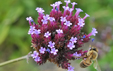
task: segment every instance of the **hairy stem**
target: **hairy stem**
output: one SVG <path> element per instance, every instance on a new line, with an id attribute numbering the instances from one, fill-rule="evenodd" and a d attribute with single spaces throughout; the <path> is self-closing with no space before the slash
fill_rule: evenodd
<path id="1" fill-rule="evenodd" d="M 5 65 L 19 61 L 24 59 L 28 59 L 30 56 L 31 58 L 30 54 L 29 52 L 29 54 L 18 58 L 7 61 L 0 63 L 0 67 L 4 66 Z"/>

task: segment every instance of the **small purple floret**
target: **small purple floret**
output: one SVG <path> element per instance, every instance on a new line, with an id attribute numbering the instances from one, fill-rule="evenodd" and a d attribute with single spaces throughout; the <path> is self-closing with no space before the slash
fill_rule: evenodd
<path id="1" fill-rule="evenodd" d="M 63 22 L 67 21 L 66 18 L 67 17 L 62 17 L 61 15 L 60 19 L 61 17 L 60 21 Z"/>
<path id="2" fill-rule="evenodd" d="M 77 38 L 75 37 L 71 37 L 70 41 L 73 43 L 76 43 L 77 42 Z"/>
<path id="3" fill-rule="evenodd" d="M 56 46 L 54 46 L 55 44 L 55 42 L 52 43 L 52 41 L 50 41 L 48 47 L 52 48 Z"/>
<path id="4" fill-rule="evenodd" d="M 72 55 L 76 57 L 81 57 L 81 54 L 79 54 L 76 52 Z"/>
<path id="5" fill-rule="evenodd" d="M 47 24 L 48 22 L 48 21 L 44 19 L 44 21 L 42 18 L 41 22 L 42 20 L 42 24 Z"/>
<path id="6" fill-rule="evenodd" d="M 35 29 L 35 27 L 34 26 L 30 26 L 30 28 L 28 32 L 28 34 L 33 34 Z"/>
<path id="7" fill-rule="evenodd" d="M 76 12 L 83 12 L 83 10 L 79 8 L 74 8 L 78 11 Z"/>
<path id="8" fill-rule="evenodd" d="M 28 21 L 32 21 L 33 20 L 32 17 L 27 17 L 26 20 Z"/>
<path id="9" fill-rule="evenodd" d="M 74 47 L 75 49 L 75 47 L 74 43 L 70 42 L 69 43 L 67 46 L 71 51 Z"/>
<path id="10" fill-rule="evenodd" d="M 82 27 L 86 24 L 84 22 L 80 22 L 77 24 L 81 27 Z"/>
<path id="11" fill-rule="evenodd" d="M 46 50 L 46 49 L 42 47 L 39 49 L 40 53 L 44 54 Z"/>
<path id="12" fill-rule="evenodd" d="M 74 71 L 74 67 L 70 66 L 68 67 L 68 71 Z"/>
<path id="13" fill-rule="evenodd" d="M 40 61 L 40 57 L 38 55 L 34 60 L 35 62 Z"/>
<path id="14" fill-rule="evenodd" d="M 43 17 L 44 20 L 48 20 L 49 19 L 49 15 L 47 14 L 44 16 Z"/>
<path id="15" fill-rule="evenodd" d="M 41 30 L 40 29 L 36 30 L 36 28 L 33 33 L 36 34 L 40 34 L 41 32 Z"/>
<path id="16" fill-rule="evenodd" d="M 58 6 L 63 3 L 60 1 L 54 3 L 56 4 L 54 5 Z"/>
<path id="17" fill-rule="evenodd" d="M 50 17 L 49 19 L 51 22 L 55 21 L 55 18 L 54 17 Z"/>
<path id="18" fill-rule="evenodd" d="M 35 58 L 40 54 L 36 51 L 34 51 L 32 55 L 31 53 L 32 58 Z"/>
<path id="19" fill-rule="evenodd" d="M 94 28 L 92 28 L 92 33 L 91 31 L 92 35 L 96 36 L 94 35 L 97 35 L 95 34 L 99 32 Z"/>
<path id="20" fill-rule="evenodd" d="M 84 14 L 86 14 L 84 18 L 82 19 L 86 19 L 87 17 L 91 17 L 86 13 Z"/>
<path id="21" fill-rule="evenodd" d="M 41 8 L 37 7 L 36 9 L 38 13 L 43 13 L 44 12 L 43 8 Z"/>
<path id="22" fill-rule="evenodd" d="M 52 52 L 55 56 L 57 54 L 58 50 L 59 49 L 52 48 L 51 50 L 51 54 Z"/>
<path id="23" fill-rule="evenodd" d="M 64 10 L 69 10 L 69 7 L 67 6 L 68 7 L 64 6 L 63 7 Z"/>
<path id="24" fill-rule="evenodd" d="M 44 35 L 47 39 L 51 34 L 51 32 L 50 34 L 48 30 Z"/>
<path id="25" fill-rule="evenodd" d="M 64 32 L 62 31 L 64 30 L 59 29 L 55 31 L 59 34 Z"/>
<path id="26" fill-rule="evenodd" d="M 69 21 L 67 21 L 63 24 L 69 27 L 73 24 Z"/>

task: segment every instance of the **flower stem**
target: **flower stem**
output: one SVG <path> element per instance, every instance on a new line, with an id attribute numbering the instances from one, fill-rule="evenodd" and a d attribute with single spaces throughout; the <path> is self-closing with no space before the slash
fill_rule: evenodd
<path id="1" fill-rule="evenodd" d="M 19 61 L 25 59 L 29 59 L 27 58 L 31 57 L 29 53 L 28 55 L 23 56 L 18 58 L 7 61 L 0 63 L 0 67 L 4 66 L 5 65 Z"/>

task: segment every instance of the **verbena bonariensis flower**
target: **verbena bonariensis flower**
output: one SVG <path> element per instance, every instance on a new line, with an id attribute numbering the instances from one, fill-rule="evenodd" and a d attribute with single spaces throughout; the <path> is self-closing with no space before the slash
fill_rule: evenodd
<path id="1" fill-rule="evenodd" d="M 84 32 L 81 32 L 81 31 L 85 24 L 85 19 L 90 16 L 87 13 L 82 19 L 79 15 L 80 12 L 82 12 L 84 11 L 79 8 L 75 8 L 76 12 L 73 16 L 73 13 L 74 7 L 77 3 L 74 2 L 70 4 L 72 4 L 72 8 L 69 8 L 68 4 L 70 3 L 70 0 L 66 0 L 63 2 L 66 2 L 66 6 L 63 6 L 64 11 L 63 14 L 60 10 L 60 4 L 62 4 L 62 2 L 60 1 L 56 2 L 53 4 L 50 5 L 53 7 L 53 8 L 50 13 L 51 14 L 46 14 L 46 16 L 43 12 L 45 11 L 41 8 L 37 7 L 36 9 L 39 15 L 38 20 L 37 19 L 38 23 L 39 24 L 35 24 L 35 23 L 31 17 L 27 17 L 26 20 L 28 20 L 30 25 L 30 30 L 29 28 L 28 34 L 31 34 L 32 40 L 32 47 L 36 49 L 35 50 L 32 55 L 32 56 L 37 63 L 38 64 L 40 65 L 44 63 L 48 60 L 56 64 L 64 69 L 68 69 L 68 71 L 74 71 L 72 66 L 70 66 L 70 64 L 69 60 L 71 60 L 80 59 L 77 57 L 82 57 L 88 51 L 82 51 L 82 48 L 80 51 L 78 48 L 82 47 L 84 43 L 88 42 L 90 40 L 90 36 L 95 36 L 97 32 L 95 28 L 93 28 L 91 33 L 87 34 L 81 34 Z"/>

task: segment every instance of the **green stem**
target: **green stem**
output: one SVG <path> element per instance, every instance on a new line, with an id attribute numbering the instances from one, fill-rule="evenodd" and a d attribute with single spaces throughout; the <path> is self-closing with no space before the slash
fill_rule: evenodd
<path id="1" fill-rule="evenodd" d="M 14 59 L 4 62 L 0 63 L 0 67 L 4 66 L 5 65 L 19 61 L 25 59 L 29 59 L 27 58 L 31 57 L 29 54 L 25 56 L 24 56 Z"/>

